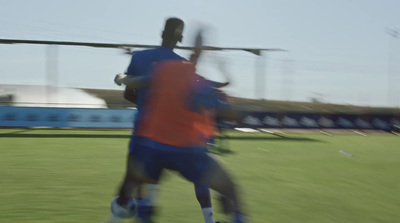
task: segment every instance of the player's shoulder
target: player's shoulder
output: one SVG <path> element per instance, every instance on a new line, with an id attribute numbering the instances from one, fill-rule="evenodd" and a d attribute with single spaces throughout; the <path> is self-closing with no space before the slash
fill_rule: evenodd
<path id="1" fill-rule="evenodd" d="M 156 53 L 158 48 L 150 48 L 152 49 L 147 49 L 138 51 L 134 51 L 132 54 L 133 57 L 141 56 L 150 55 Z"/>
<path id="2" fill-rule="evenodd" d="M 132 56 L 132 61 L 156 61 L 158 62 L 166 60 L 172 60 L 187 61 L 186 59 L 182 57 L 177 54 L 172 50 L 164 47 L 160 47 L 156 48 L 148 49 L 145 50 L 134 52 Z"/>
<path id="3" fill-rule="evenodd" d="M 132 57 L 131 59 L 132 63 L 136 64 L 138 63 L 142 63 L 150 60 L 150 61 L 157 57 L 157 53 L 156 49 L 145 49 L 147 50 L 135 51 L 132 53 Z"/>

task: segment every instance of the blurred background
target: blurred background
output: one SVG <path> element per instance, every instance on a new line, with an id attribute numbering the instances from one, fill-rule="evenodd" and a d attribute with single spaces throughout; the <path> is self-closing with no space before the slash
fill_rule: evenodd
<path id="1" fill-rule="evenodd" d="M 34 2 L 18 1 L 2 1 L 0 9 L 0 39 L 59 41 L 98 43 L 159 45 L 161 32 L 166 18 L 172 16 L 180 17 L 186 22 L 182 46 L 192 46 L 194 33 L 200 25 L 208 27 L 205 38 L 205 45 L 221 47 L 252 48 L 279 48 L 285 51 L 264 51 L 261 57 L 245 51 L 216 51 L 205 53 L 199 64 L 198 72 L 210 79 L 222 81 L 224 78 L 217 66 L 223 61 L 232 77 L 232 84 L 226 90 L 233 97 L 271 101 L 304 102 L 372 107 L 385 107 L 398 108 L 400 104 L 400 51 L 398 1 L 364 1 L 359 0 L 327 2 L 313 1 L 253 1 L 245 2 L 217 1 L 172 1 L 167 4 L 155 1 L 118 1 L 113 3 L 106 1 L 39 1 Z M 67 106 L 94 107 L 127 106 L 116 91 L 123 90 L 112 82 L 114 74 L 125 71 L 131 58 L 121 49 L 87 47 L 82 46 L 16 44 L 0 44 L 0 90 L 1 104 L 11 104 L 15 106 Z M 187 58 L 191 52 L 177 50 L 178 54 Z"/>
<path id="2" fill-rule="evenodd" d="M 399 218 L 400 179 L 397 172 L 400 167 L 399 135 L 400 128 L 400 0 L 283 0 L 279 1 L 265 0 L 148 0 L 144 1 L 130 0 L 34 0 L 0 0 L 0 222 L 31 222 L 50 223 L 103 222 L 107 217 L 110 202 L 124 174 L 126 151 L 136 110 L 134 105 L 123 98 L 123 88 L 113 83 L 114 75 L 127 70 L 131 52 L 145 49 L 136 45 L 160 45 L 165 20 L 170 17 L 180 17 L 185 23 L 183 42 L 179 46 L 192 46 L 195 34 L 199 27 L 205 27 L 204 45 L 234 50 L 207 51 L 201 57 L 197 67 L 198 73 L 211 80 L 226 81 L 220 66 L 224 64 L 232 82 L 224 89 L 234 107 L 243 112 L 241 123 L 222 123 L 221 131 L 216 131 L 216 143 L 210 149 L 232 172 L 243 190 L 244 200 L 252 223 L 275 222 L 319 222 L 336 223 L 397 222 Z M 156 217 L 157 222 L 177 222 L 194 223 L 203 222 L 203 216 L 196 200 L 192 185 L 168 171 L 160 191 L 160 211 Z M 228 218 L 220 213 L 217 197 L 212 196 L 215 207 L 215 220 L 223 222 Z M 188 50 L 176 49 L 177 53 L 186 58 L 192 53 Z"/>

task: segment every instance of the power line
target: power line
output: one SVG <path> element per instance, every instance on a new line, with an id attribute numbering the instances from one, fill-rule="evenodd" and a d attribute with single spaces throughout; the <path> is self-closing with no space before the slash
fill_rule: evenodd
<path id="1" fill-rule="evenodd" d="M 22 39 L 0 39 L 0 44 L 28 44 L 51 45 L 58 45 L 81 46 L 107 48 L 127 49 L 130 48 L 155 48 L 160 46 L 158 45 L 134 44 L 114 43 L 107 43 L 85 42 L 61 41 L 34 40 Z M 262 51 L 287 51 L 282 49 L 276 48 L 252 48 L 230 47 L 203 46 L 203 50 L 214 51 L 220 51 L 224 50 L 235 51 L 244 51 L 252 53 L 259 56 Z M 177 49 L 188 50 L 192 50 L 195 48 L 191 46 L 176 46 Z"/>

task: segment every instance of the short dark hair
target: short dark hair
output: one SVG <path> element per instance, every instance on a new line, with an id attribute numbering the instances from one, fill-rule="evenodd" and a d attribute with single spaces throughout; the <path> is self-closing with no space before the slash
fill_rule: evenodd
<path id="1" fill-rule="evenodd" d="M 174 17 L 172 18 L 167 19 L 165 25 L 164 30 L 162 34 L 162 38 L 165 39 L 178 40 L 182 39 L 182 35 L 178 36 L 176 36 L 176 32 L 175 34 L 176 28 L 180 25 L 182 25 L 183 27 L 184 23 L 183 20 Z"/>

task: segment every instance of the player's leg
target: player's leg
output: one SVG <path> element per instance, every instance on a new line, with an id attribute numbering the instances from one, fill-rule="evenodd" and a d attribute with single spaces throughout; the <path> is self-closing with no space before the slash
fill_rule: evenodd
<path id="1" fill-rule="evenodd" d="M 147 150 L 147 149 L 139 145 L 134 144 L 131 140 L 129 155 L 127 161 L 125 178 L 119 190 L 118 196 L 114 205 L 111 209 L 115 211 L 112 213 L 118 217 L 118 213 L 116 210 L 120 210 L 119 214 L 120 213 L 124 213 L 124 209 L 126 212 L 130 207 L 130 203 L 132 200 L 131 194 L 137 186 L 144 183 L 157 183 L 158 178 L 161 174 L 161 170 L 156 168 L 151 168 L 152 162 L 151 162 L 153 154 L 151 150 Z M 155 175 L 153 178 L 149 177 L 147 173 L 151 173 Z M 141 205 L 139 203 L 139 208 Z"/>
<path id="2" fill-rule="evenodd" d="M 228 172 L 214 159 L 207 154 L 204 150 L 188 149 L 187 148 L 187 152 L 183 152 L 174 154 L 176 158 L 173 163 L 178 164 L 175 168 L 175 170 L 179 171 L 185 178 L 197 184 L 205 185 L 212 189 L 217 191 L 224 195 L 232 201 L 233 205 L 233 209 L 235 213 L 235 223 L 243 223 L 243 215 L 242 217 L 243 210 L 241 201 L 235 184 Z"/>
<path id="3" fill-rule="evenodd" d="M 134 160 L 130 155 L 128 158 L 126 173 L 122 185 L 120 186 L 118 196 L 113 199 L 111 203 L 111 209 L 112 217 L 110 222 L 117 223 L 121 222 L 121 218 L 126 218 L 133 217 L 135 212 L 136 206 L 136 201 L 130 196 L 134 190 L 141 182 L 136 177 L 133 169 L 135 165 Z"/>
<path id="4" fill-rule="evenodd" d="M 213 215 L 213 211 L 211 203 L 211 199 L 210 192 L 209 188 L 203 185 L 197 184 L 195 184 L 195 187 L 196 197 L 201 207 L 205 223 L 215 223 L 215 221 Z"/>
<path id="5" fill-rule="evenodd" d="M 218 200 L 220 204 L 221 209 L 224 214 L 232 214 L 234 211 L 233 206 L 233 202 L 228 198 L 224 195 L 218 192 L 216 192 L 216 195 Z"/>
<path id="6" fill-rule="evenodd" d="M 218 139 L 218 147 L 220 152 L 226 152 L 224 153 L 230 152 L 229 144 L 228 140 L 228 136 L 226 133 L 225 129 L 225 125 L 223 121 L 221 120 L 220 120 L 217 125 L 217 136 L 216 136 Z"/>
<path id="7" fill-rule="evenodd" d="M 214 159 L 210 157 L 207 164 L 207 169 L 203 177 L 201 178 L 200 183 L 206 185 L 224 195 L 228 198 L 232 200 L 233 204 L 233 208 L 235 212 L 242 212 L 242 206 L 237 189 L 236 185 L 232 178 L 226 170 Z"/>
<path id="8" fill-rule="evenodd" d="M 130 155 L 128 156 L 126 174 L 123 183 L 120 188 L 119 193 L 118 203 L 122 205 L 126 204 L 126 203 L 130 198 L 134 189 L 144 182 L 150 182 L 151 180 L 146 177 L 145 171 L 142 164 L 141 165 L 141 160 L 137 160 L 136 156 Z"/>
<path id="9" fill-rule="evenodd" d="M 155 196 L 157 189 L 157 184 L 160 177 L 162 173 L 163 168 L 161 159 L 163 156 L 162 151 L 160 151 L 151 147 L 148 147 L 141 144 L 136 144 L 136 147 L 132 154 L 135 158 L 133 162 L 136 164 L 133 168 L 134 171 L 133 176 L 136 179 L 140 179 L 140 183 L 148 183 L 143 185 L 143 195 L 142 199 L 138 203 L 138 209 L 137 216 L 140 222 L 151 222 L 150 219 L 153 213 L 154 207 L 154 203 Z"/>
<path id="10" fill-rule="evenodd" d="M 226 170 L 215 160 L 210 157 L 210 161 L 208 163 L 207 167 L 207 171 L 203 177 L 200 182 L 219 192 L 224 195 L 232 201 L 234 214 L 234 223 L 240 223 L 244 222 L 243 215 L 243 209 L 242 202 L 239 195 L 236 185 L 232 178 Z"/>
<path id="11" fill-rule="evenodd" d="M 154 214 L 155 198 L 158 191 L 158 184 L 143 184 L 142 186 L 141 184 L 142 190 L 142 195 L 140 199 L 137 199 L 138 207 L 137 211 L 137 216 L 139 219 L 148 218 Z"/>

